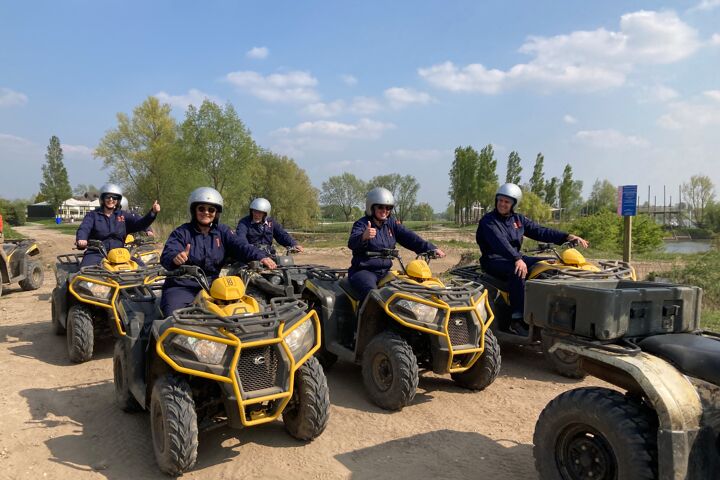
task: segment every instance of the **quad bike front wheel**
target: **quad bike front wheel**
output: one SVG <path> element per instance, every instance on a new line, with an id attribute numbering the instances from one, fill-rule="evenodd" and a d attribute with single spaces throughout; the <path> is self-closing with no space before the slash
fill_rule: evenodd
<path id="1" fill-rule="evenodd" d="M 113 360 L 113 366 L 115 393 L 116 400 L 121 409 L 126 412 L 135 412 L 141 410 L 141 407 L 131 392 L 129 387 L 129 383 L 127 363 L 129 358 L 127 344 L 124 338 L 120 338 L 115 341 Z"/>
<path id="2" fill-rule="evenodd" d="M 418 372 L 417 359 L 412 349 L 402 337 L 393 332 L 386 331 L 375 336 L 366 347 L 362 357 L 362 374 L 365 387 L 372 401 L 377 405 L 386 410 L 400 410 L 411 402 L 415 396 L 418 383 Z"/>
<path id="3" fill-rule="evenodd" d="M 596 386 L 568 391 L 557 397 L 546 406 L 537 421 L 533 439 L 535 464 L 541 480 L 579 480 L 583 479 L 610 480 L 621 479 L 648 480 L 657 478 L 657 418 L 652 410 L 616 391 Z"/>
<path id="4" fill-rule="evenodd" d="M 488 328 L 485 333 L 484 338 L 484 349 L 480 358 L 466 371 L 458 373 L 452 373 L 451 377 L 459 386 L 473 390 L 483 390 L 493 382 L 499 373 L 501 366 L 501 358 L 500 349 L 497 340 L 492 331 Z"/>
<path id="5" fill-rule="evenodd" d="M 89 308 L 82 304 L 76 304 L 71 307 L 68 313 L 66 334 L 68 355 L 70 360 L 75 363 L 81 363 L 90 360 L 92 356 L 94 345 L 94 334 L 92 316 L 92 312 Z"/>
<path id="6" fill-rule="evenodd" d="M 26 291 L 39 289 L 42 285 L 44 280 L 44 272 L 42 265 L 39 261 L 32 261 L 27 263 L 26 278 L 20 281 L 19 284 L 22 289 Z"/>
<path id="7" fill-rule="evenodd" d="M 580 357 L 578 354 L 565 351 L 557 348 L 552 354 L 549 350 L 555 342 L 555 338 L 551 335 L 548 335 L 544 329 L 541 332 L 541 339 L 543 354 L 556 372 L 565 377 L 573 379 L 583 379 L 587 375 L 580 366 Z"/>
<path id="8" fill-rule="evenodd" d="M 198 436 L 197 417 L 190 387 L 186 380 L 173 374 L 169 374 L 159 378 L 153 386 L 150 410 L 151 428 L 155 457 L 160 469 L 170 475 L 180 475 L 192 467 L 197 460 Z"/>
<path id="9" fill-rule="evenodd" d="M 329 418 L 330 404 L 329 391 L 326 378 L 319 361 L 315 357 L 311 357 L 295 372 L 293 395 L 282 413 L 283 422 L 287 431 L 294 437 L 300 440 L 309 441 L 314 439 L 322 433 L 326 427 Z"/>

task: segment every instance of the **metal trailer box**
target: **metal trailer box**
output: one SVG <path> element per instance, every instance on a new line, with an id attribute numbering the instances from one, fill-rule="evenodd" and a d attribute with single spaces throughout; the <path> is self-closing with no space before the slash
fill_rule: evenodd
<path id="1" fill-rule="evenodd" d="M 528 323 L 544 328 L 565 332 L 595 340 L 611 340 L 623 337 L 638 337 L 666 333 L 692 332 L 699 330 L 702 290 L 698 287 L 649 282 L 635 282 L 627 280 L 528 280 L 526 284 L 525 307 L 525 318 Z"/>

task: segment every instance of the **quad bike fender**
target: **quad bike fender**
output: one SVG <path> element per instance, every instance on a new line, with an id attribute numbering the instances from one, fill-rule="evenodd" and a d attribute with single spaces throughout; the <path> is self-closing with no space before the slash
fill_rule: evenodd
<path id="1" fill-rule="evenodd" d="M 53 288 L 51 300 L 55 306 L 58 323 L 64 328 L 67 328 L 67 315 L 69 308 L 72 304 L 68 299 L 67 284 L 66 284 Z"/>
<path id="2" fill-rule="evenodd" d="M 642 352 L 634 356 L 619 354 L 569 343 L 560 340 L 548 350 L 552 353 L 558 348 L 580 355 L 583 369 L 590 374 L 626 390 L 631 393 L 642 395 L 649 403 L 656 413 L 658 420 L 658 478 L 662 480 L 676 480 L 692 478 L 689 474 L 692 469 L 691 453 L 702 425 L 703 407 L 697 390 L 691 381 L 672 365 L 659 357 Z"/>
<path id="3" fill-rule="evenodd" d="M 10 283 L 10 276 L 9 274 L 7 256 L 2 248 L 0 248 L 0 283 Z"/>
<path id="4" fill-rule="evenodd" d="M 354 314 L 350 308 L 337 308 L 338 295 L 343 295 L 345 294 L 324 288 L 308 281 L 305 286 L 304 298 L 312 296 L 316 301 L 314 306 L 320 320 L 322 332 L 322 340 L 324 348 L 337 356 L 344 361 L 355 362 L 355 353 L 341 345 L 339 340 L 341 337 L 341 328 Z M 341 305 L 345 299 L 341 297 Z"/>

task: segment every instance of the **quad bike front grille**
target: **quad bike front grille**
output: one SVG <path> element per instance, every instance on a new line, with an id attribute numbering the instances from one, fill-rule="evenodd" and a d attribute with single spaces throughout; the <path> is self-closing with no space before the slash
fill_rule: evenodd
<path id="1" fill-rule="evenodd" d="M 242 390 L 247 393 L 279 386 L 278 383 L 279 366 L 281 361 L 279 353 L 277 349 L 277 345 L 267 345 L 265 346 L 255 347 L 242 349 L 240 355 L 237 366 L 237 371 Z"/>
<path id="2" fill-rule="evenodd" d="M 459 314 L 455 314 L 450 317 L 448 324 L 448 333 L 453 346 L 461 345 L 474 344 L 474 336 L 472 332 L 473 326 L 472 322 L 465 315 Z"/>

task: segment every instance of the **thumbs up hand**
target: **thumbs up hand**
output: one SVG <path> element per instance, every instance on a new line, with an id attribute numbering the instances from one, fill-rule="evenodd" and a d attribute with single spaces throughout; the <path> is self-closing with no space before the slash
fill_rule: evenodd
<path id="1" fill-rule="evenodd" d="M 191 245 L 187 243 L 185 250 L 177 254 L 173 259 L 173 263 L 178 266 L 182 265 L 188 261 Z"/>
<path id="2" fill-rule="evenodd" d="M 152 211 L 157 214 L 158 213 L 159 213 L 161 209 L 160 205 L 157 200 L 155 200 L 151 208 Z"/>
<path id="3" fill-rule="evenodd" d="M 362 239 L 364 241 L 375 238 L 377 233 L 377 230 L 373 227 L 371 222 L 369 220 L 368 223 L 366 230 L 363 232 Z"/>

